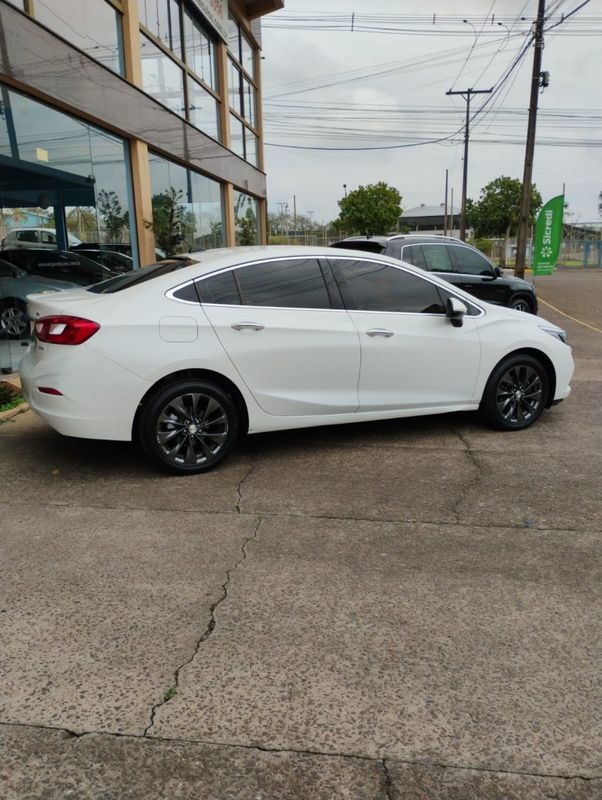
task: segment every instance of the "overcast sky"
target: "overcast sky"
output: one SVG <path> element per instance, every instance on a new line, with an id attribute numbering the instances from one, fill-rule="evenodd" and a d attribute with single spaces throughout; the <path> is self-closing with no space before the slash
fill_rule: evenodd
<path id="1" fill-rule="evenodd" d="M 525 44 L 527 25 L 516 17 L 536 17 L 537 0 L 500 0 L 426 1 L 372 0 L 363 3 L 352 0 L 285 0 L 285 9 L 263 19 L 263 83 L 265 139 L 267 143 L 331 148 L 389 146 L 454 134 L 464 123 L 465 103 L 461 97 L 446 97 L 447 89 L 490 89 L 501 77 Z M 335 219 L 343 189 L 383 180 L 401 191 L 403 208 L 443 203 L 445 172 L 448 168 L 455 206 L 460 205 L 463 148 L 461 132 L 451 141 L 401 149 L 349 151 L 265 148 L 270 211 L 276 211 L 278 202 L 288 202 L 291 214 L 294 194 L 299 214 L 312 210 L 316 221 Z M 550 72 L 550 85 L 540 96 L 539 139 L 602 141 L 602 46 L 602 0 L 593 0 L 569 20 L 547 35 L 542 68 Z M 469 158 L 468 196 L 477 199 L 482 186 L 502 174 L 522 179 L 525 135 L 528 109 L 533 51 L 532 47 L 491 103 L 488 115 L 472 122 Z M 564 182 L 572 221 L 598 221 L 598 195 L 602 187 L 602 147 L 536 146 L 533 179 L 545 200 L 560 193 Z M 348 14 L 355 12 L 357 22 L 369 22 L 365 14 L 435 15 L 439 18 L 431 28 L 407 21 L 407 33 L 287 29 L 273 26 L 286 16 Z M 547 7 L 568 14 L 581 0 L 550 0 Z M 479 143 L 478 138 L 505 139 L 511 136 L 521 144 Z M 387 74 L 360 80 L 359 75 L 379 68 Z M 337 84 L 307 92 L 295 91 L 323 83 Z M 472 109 L 483 103 L 484 96 L 472 99 Z M 441 18 L 447 15 L 461 16 L 456 23 Z M 424 63 L 410 67 L 407 62 L 418 59 Z M 595 18 L 586 26 L 579 17 Z M 563 114 L 563 120 L 548 115 L 554 112 Z"/>

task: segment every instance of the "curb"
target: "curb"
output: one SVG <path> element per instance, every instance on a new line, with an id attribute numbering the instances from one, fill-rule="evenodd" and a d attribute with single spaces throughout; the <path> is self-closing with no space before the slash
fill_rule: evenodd
<path id="1" fill-rule="evenodd" d="M 16 416 L 29 410 L 30 408 L 28 403 L 24 402 L 14 408 L 8 410 L 0 413 L 0 424 L 9 420 Z"/>

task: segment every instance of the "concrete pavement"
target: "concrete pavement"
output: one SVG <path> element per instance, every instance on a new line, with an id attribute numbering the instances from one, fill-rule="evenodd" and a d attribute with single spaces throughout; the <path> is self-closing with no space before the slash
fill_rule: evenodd
<path id="1" fill-rule="evenodd" d="M 566 327 L 575 350 L 577 372 L 571 397 L 525 433 L 491 432 L 469 414 L 252 436 L 220 469 L 206 476 L 175 478 L 154 474 L 133 446 L 61 439 L 28 411 L 0 427 L 0 798 L 206 799 L 338 798 L 414 800 L 513 800 L 550 797 L 585 800 L 602 797 L 601 549 L 602 535 L 602 335 L 543 306 L 540 314 Z M 602 328 L 602 273 L 571 271 L 536 280 L 541 298 L 592 326 Z"/>

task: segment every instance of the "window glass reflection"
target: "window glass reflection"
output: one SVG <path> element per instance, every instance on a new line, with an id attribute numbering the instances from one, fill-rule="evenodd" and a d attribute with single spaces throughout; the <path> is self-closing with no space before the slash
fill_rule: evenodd
<path id="1" fill-rule="evenodd" d="M 244 104 L 244 116 L 246 120 L 252 127 L 256 127 L 256 99 L 255 90 L 251 83 L 245 78 L 243 78 Z"/>
<path id="2" fill-rule="evenodd" d="M 235 59 L 240 62 L 240 29 L 237 21 L 229 11 L 228 24 L 228 48 Z"/>
<path id="3" fill-rule="evenodd" d="M 240 70 L 235 65 L 229 58 L 228 93 L 230 107 L 242 116 L 242 95 L 241 97 L 242 87 L 241 78 L 242 78 Z"/>
<path id="4" fill-rule="evenodd" d="M 258 139 L 249 129 L 245 129 L 246 160 L 252 165 L 257 166 L 258 164 Z"/>
<path id="5" fill-rule="evenodd" d="M 232 114 L 230 114 L 230 149 L 242 158 L 244 158 L 244 127 L 240 120 Z"/>
<path id="6" fill-rule="evenodd" d="M 4 239 L 4 255 L 9 249 L 35 251 L 76 250 L 99 265 L 118 271 L 130 270 L 136 265 L 137 253 L 133 231 L 134 219 L 128 148 L 123 140 L 0 85 L 3 114 L 0 118 L 0 153 L 2 180 L 0 187 L 0 239 Z"/>
<path id="7" fill-rule="evenodd" d="M 254 48 L 247 38 L 242 33 L 241 38 L 241 52 L 242 56 L 241 61 L 242 66 L 251 77 L 255 78 L 254 59 L 253 55 L 254 51 Z"/>
<path id="8" fill-rule="evenodd" d="M 185 56 L 188 67 L 192 70 L 209 86 L 216 92 L 218 88 L 214 43 L 198 22 L 185 13 L 184 18 L 185 42 Z"/>
<path id="9" fill-rule="evenodd" d="M 181 68 L 155 45 L 149 38 L 141 34 L 141 48 L 143 83 L 143 90 L 178 114 L 183 116 L 184 110 L 183 83 L 183 73 Z"/>
<path id="10" fill-rule="evenodd" d="M 86 2 L 75 3 L 71 0 L 35 0 L 35 19 L 93 58 L 120 75 L 124 75 L 124 69 L 121 24 L 121 14 L 104 0 L 86 0 Z"/>
<path id="11" fill-rule="evenodd" d="M 259 233 L 259 224 L 258 203 L 256 199 L 244 193 L 235 190 L 233 194 L 234 200 L 235 233 L 237 245 L 251 245 L 258 244 L 260 240 Z"/>
<path id="12" fill-rule="evenodd" d="M 182 55 L 179 4 L 174 0 L 139 0 L 140 19 L 143 25 L 179 57 Z"/>
<path id="13" fill-rule="evenodd" d="M 188 117 L 190 122 L 213 138 L 219 141 L 219 117 L 218 104 L 214 97 L 208 92 L 198 83 L 194 80 L 190 78 L 188 83 L 189 89 L 188 95 L 189 103 L 189 113 Z"/>
<path id="14" fill-rule="evenodd" d="M 223 246 L 222 192 L 220 184 L 209 178 L 175 164 L 152 153 L 149 158 L 152 192 L 153 218 L 152 226 L 156 246 L 167 255 L 172 255 Z"/>

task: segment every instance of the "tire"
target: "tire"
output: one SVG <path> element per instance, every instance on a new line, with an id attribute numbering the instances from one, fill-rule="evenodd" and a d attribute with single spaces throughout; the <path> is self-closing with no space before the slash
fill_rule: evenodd
<path id="1" fill-rule="evenodd" d="M 505 359 L 494 369 L 485 388 L 479 410 L 482 417 L 492 427 L 503 430 L 521 430 L 530 426 L 537 420 L 547 405 L 549 393 L 549 380 L 546 370 L 540 361 L 534 357 L 526 354 L 516 354 Z"/>
<path id="2" fill-rule="evenodd" d="M 209 471 L 226 457 L 238 440 L 240 428 L 240 414 L 231 396 L 218 386 L 207 381 L 190 379 L 170 384 L 159 389 L 147 399 L 142 411 L 138 428 L 138 435 L 141 445 L 148 456 L 168 471 L 179 474 L 194 474 Z"/>
<path id="3" fill-rule="evenodd" d="M 522 296 L 512 297 L 509 307 L 513 309 L 527 313 L 533 313 L 533 307 L 530 301 L 526 297 Z"/>
<path id="4" fill-rule="evenodd" d="M 0 338 L 17 339 L 27 338 L 29 334 L 29 319 L 27 313 L 26 305 L 20 301 L 15 299 L 6 299 L 0 302 Z"/>

